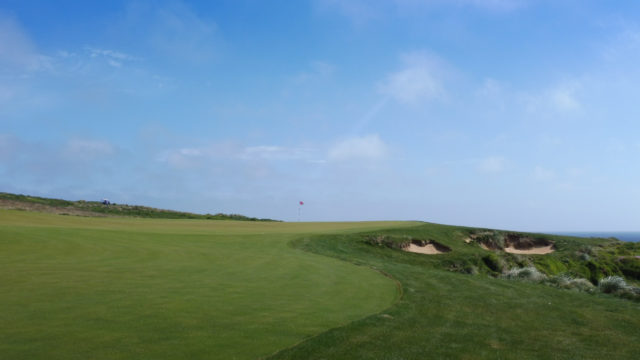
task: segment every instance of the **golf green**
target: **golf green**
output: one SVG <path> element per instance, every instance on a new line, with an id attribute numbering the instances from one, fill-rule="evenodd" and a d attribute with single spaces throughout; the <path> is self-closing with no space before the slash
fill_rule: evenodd
<path id="1" fill-rule="evenodd" d="M 253 359 L 266 356 L 331 328 L 337 327 L 387 308 L 398 298 L 398 289 L 394 281 L 369 268 L 298 250 L 289 245 L 289 241 L 315 233 L 341 233 L 416 225 L 410 222 L 324 223 L 293 223 L 115 218 L 89 218 L 17 211 L 0 210 L 0 359 L 167 359 L 190 358 Z"/>

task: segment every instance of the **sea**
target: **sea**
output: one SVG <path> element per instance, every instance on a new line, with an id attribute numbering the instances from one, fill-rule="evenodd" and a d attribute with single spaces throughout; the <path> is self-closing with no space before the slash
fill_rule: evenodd
<path id="1" fill-rule="evenodd" d="M 550 232 L 550 234 L 563 235 L 583 237 L 590 237 L 607 238 L 614 237 L 622 241 L 631 242 L 640 242 L 640 232 Z"/>

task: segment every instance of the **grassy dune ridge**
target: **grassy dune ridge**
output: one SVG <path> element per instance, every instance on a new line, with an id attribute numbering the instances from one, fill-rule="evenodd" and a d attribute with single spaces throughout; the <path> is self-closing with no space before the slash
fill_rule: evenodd
<path id="1" fill-rule="evenodd" d="M 113 204 L 105 205 L 97 201 L 83 201 L 85 200 L 74 201 L 0 192 L 0 209 L 14 209 L 53 213 L 67 215 L 94 216 L 121 216 L 162 219 L 186 219 L 219 220 L 262 221 L 275 221 L 277 220 L 249 217 L 237 214 L 226 214 L 222 213 L 212 214 L 200 214 L 156 208 L 146 206 L 111 203 Z"/>
<path id="2" fill-rule="evenodd" d="M 331 328 L 338 327 L 384 309 L 398 298 L 398 290 L 394 281 L 367 268 L 298 250 L 288 245 L 291 240 L 317 233 L 343 233 L 395 226 L 414 226 L 414 223 L 327 223 L 301 224 L 222 221 L 133 219 L 129 218 L 85 218 L 19 211 L 0 210 L 0 339 L 0 358 L 15 359 L 161 359 L 192 358 L 251 359 L 263 357 Z"/>

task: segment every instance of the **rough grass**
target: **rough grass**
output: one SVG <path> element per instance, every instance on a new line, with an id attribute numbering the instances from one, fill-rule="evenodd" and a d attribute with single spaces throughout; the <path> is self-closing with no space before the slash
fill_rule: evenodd
<path id="1" fill-rule="evenodd" d="M 401 225 L 397 223 L 342 223 L 300 224 L 223 221 L 130 219 L 122 218 L 85 218 L 0 209 L 0 359 L 252 359 L 263 357 L 322 332 L 387 308 L 399 296 L 396 282 L 368 268 L 297 250 L 288 245 L 290 240 L 314 233 L 347 232 Z"/>
<path id="2" fill-rule="evenodd" d="M 137 205 L 119 204 L 104 205 L 100 202 L 96 201 L 73 201 L 7 193 L 0 192 L 0 209 L 12 209 L 45 212 L 67 215 L 100 216 L 119 216 L 149 218 L 164 219 L 186 219 L 219 220 L 262 221 L 274 221 L 276 220 L 250 217 L 237 214 L 225 214 L 221 213 L 213 214 L 200 214 L 155 208 Z"/>
<path id="3" fill-rule="evenodd" d="M 296 241 L 295 246 L 308 251 L 379 269 L 399 280 L 403 287 L 403 297 L 399 302 L 379 315 L 375 315 L 343 327 L 331 330 L 275 355 L 272 359 L 600 359 L 604 358 L 635 359 L 640 348 L 637 338 L 640 334 L 640 308 L 637 303 L 604 294 L 590 294 L 574 291 L 563 291 L 538 283 L 523 281 L 507 281 L 489 276 L 485 267 L 479 275 L 459 274 L 453 264 L 459 265 L 466 259 L 472 262 L 482 259 L 483 250 L 476 246 L 464 243 L 464 229 L 425 223 L 423 227 L 387 232 L 388 234 L 421 237 L 428 236 L 452 248 L 452 252 L 435 257 L 409 253 L 369 244 L 366 236 L 319 236 Z M 567 251 L 574 251 L 572 240 L 567 240 Z M 526 264 L 529 259 L 513 259 Z"/>

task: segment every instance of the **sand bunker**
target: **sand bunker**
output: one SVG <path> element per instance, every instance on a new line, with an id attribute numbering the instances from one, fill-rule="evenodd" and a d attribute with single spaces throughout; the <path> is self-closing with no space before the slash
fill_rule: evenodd
<path id="1" fill-rule="evenodd" d="M 482 249 L 487 250 L 499 250 L 515 254 L 542 255 L 551 253 L 555 251 L 555 246 L 553 242 L 543 237 L 533 237 L 529 235 L 514 233 L 483 232 L 478 234 L 471 234 L 469 239 L 477 242 Z"/>
<path id="2" fill-rule="evenodd" d="M 528 249 L 518 249 L 511 246 L 504 248 L 504 251 L 507 252 L 517 254 L 548 254 L 554 252 L 555 250 L 553 245 L 547 245 L 549 246 L 535 247 Z"/>
<path id="3" fill-rule="evenodd" d="M 403 249 L 405 251 L 416 253 L 431 255 L 446 253 L 452 250 L 448 247 L 431 240 L 427 241 L 414 240 L 408 246 Z"/>
<path id="4" fill-rule="evenodd" d="M 434 245 L 430 244 L 429 244 L 425 246 L 421 246 L 413 244 L 410 244 L 409 247 L 408 247 L 403 250 L 407 251 L 417 253 L 433 255 L 434 254 L 440 254 L 444 252 L 438 250 Z"/>

